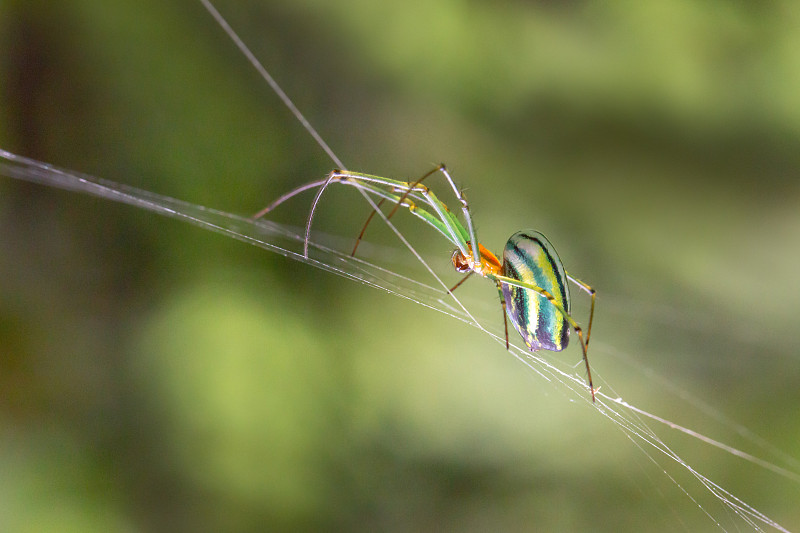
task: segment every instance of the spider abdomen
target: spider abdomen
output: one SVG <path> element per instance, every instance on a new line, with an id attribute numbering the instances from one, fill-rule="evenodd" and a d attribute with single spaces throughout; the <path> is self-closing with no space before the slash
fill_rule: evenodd
<path id="1" fill-rule="evenodd" d="M 506 277 L 536 286 L 547 291 L 566 312 L 570 314 L 570 301 L 565 270 L 553 246 L 542 233 L 527 229 L 514 234 L 508 240 L 503 253 L 503 272 Z M 562 313 L 543 295 L 529 289 L 503 284 L 502 289 L 505 301 L 507 315 L 531 351 L 543 349 L 554 351 L 561 351 L 568 346 L 570 326 Z"/>

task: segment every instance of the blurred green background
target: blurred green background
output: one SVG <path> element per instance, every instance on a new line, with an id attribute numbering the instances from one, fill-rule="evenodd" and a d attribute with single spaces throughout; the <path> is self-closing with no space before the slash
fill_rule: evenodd
<path id="1" fill-rule="evenodd" d="M 661 471 L 666 470 L 724 529 L 748 528 L 674 462 L 645 447 L 657 464 L 586 403 L 539 378 L 485 336 L 422 307 L 182 223 L 107 201 L 0 178 L 0 531 L 347 531 L 714 531 L 717 525 Z M 603 391 L 796 472 L 800 452 L 798 328 L 800 241 L 800 5 L 796 2 L 550 2 L 219 0 L 217 6 L 350 169 L 397 178 L 416 178 L 443 160 L 468 193 L 484 244 L 497 251 L 518 228 L 537 227 L 554 241 L 569 271 L 600 291 L 590 361 Z M 248 215 L 297 184 L 322 177 L 333 166 L 196 1 L 0 1 L 0 146 L 22 155 L 211 207 Z M 800 528 L 799 484 L 659 425 L 653 429 L 694 468 L 791 530 Z M 315 224 L 321 231 L 352 238 L 369 210 L 351 191 L 330 192 Z M 302 225 L 310 199 L 301 197 L 274 215 L 283 222 Z M 488 284 L 473 280 L 463 294 L 496 309 L 496 291 Z M 450 257 L 447 245 L 423 228 L 417 240 L 430 256 Z M 575 349 L 548 357 L 568 367 L 581 361 Z M 399 248 L 388 232 L 373 229 L 368 241 Z M 747 432 L 760 436 L 789 458 L 754 445 Z"/>

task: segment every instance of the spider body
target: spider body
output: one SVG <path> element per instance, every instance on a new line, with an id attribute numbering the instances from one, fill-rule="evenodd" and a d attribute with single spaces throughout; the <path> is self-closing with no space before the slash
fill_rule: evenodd
<path id="1" fill-rule="evenodd" d="M 503 309 L 506 347 L 510 348 L 508 333 L 508 319 L 520 334 L 530 351 L 542 350 L 561 351 L 568 346 L 570 328 L 574 329 L 579 338 L 593 402 L 595 397 L 587 353 L 594 311 L 595 291 L 588 285 L 568 275 L 552 244 L 539 232 L 531 230 L 518 232 L 510 237 L 504 249 L 502 262 L 491 252 L 478 242 L 468 203 L 462 191 L 458 189 L 444 165 L 440 165 L 412 183 L 346 170 L 334 170 L 324 179 L 303 185 L 283 195 L 252 218 L 259 218 L 281 203 L 305 190 L 317 188 L 317 192 L 307 221 L 304 254 L 308 255 L 308 244 L 313 216 L 322 194 L 329 184 L 336 183 L 355 187 L 363 194 L 379 199 L 357 239 L 352 254 L 354 255 L 367 227 L 380 206 L 387 200 L 395 205 L 385 218 L 389 220 L 401 206 L 422 220 L 455 246 L 451 261 L 456 271 L 466 274 L 460 282 L 450 289 L 451 293 L 473 273 L 495 282 Z M 571 305 L 567 281 L 571 281 L 591 296 L 591 309 L 585 337 L 581 327 L 570 314 Z M 442 174 L 460 203 L 464 223 L 429 189 L 420 183 L 437 172 Z"/>

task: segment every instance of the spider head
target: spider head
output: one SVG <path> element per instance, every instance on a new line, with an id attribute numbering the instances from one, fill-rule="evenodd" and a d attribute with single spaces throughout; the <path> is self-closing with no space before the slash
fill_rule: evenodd
<path id="1" fill-rule="evenodd" d="M 466 273 L 473 272 L 483 277 L 501 274 L 503 269 L 502 265 L 495 255 L 485 248 L 482 244 L 478 244 L 478 251 L 480 255 L 479 261 L 475 261 L 472 255 L 465 255 L 460 249 L 456 249 L 452 255 L 451 260 L 456 271 L 460 273 Z M 471 243 L 466 241 L 467 248 L 471 251 Z"/>
<path id="2" fill-rule="evenodd" d="M 472 261 L 463 254 L 460 249 L 456 249 L 453 253 L 451 259 L 453 265 L 455 270 L 460 273 L 467 273 L 472 271 Z"/>

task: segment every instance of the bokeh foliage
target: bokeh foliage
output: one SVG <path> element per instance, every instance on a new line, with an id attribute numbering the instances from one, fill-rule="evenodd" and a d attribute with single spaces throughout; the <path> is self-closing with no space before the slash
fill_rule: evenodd
<path id="1" fill-rule="evenodd" d="M 0 179 L 0 528 L 4 531 L 253 531 L 289 529 L 537 531 L 710 530 L 713 523 L 614 426 L 524 368 L 489 339 L 423 308 L 176 222 L 97 199 Z M 569 270 L 600 290 L 591 361 L 608 393 L 784 465 L 715 419 L 724 416 L 798 457 L 796 309 L 800 308 L 797 266 L 800 261 L 800 6 L 795 2 L 522 2 L 412 2 L 221 0 L 218 7 L 350 168 L 384 176 L 415 178 L 443 160 L 467 190 L 484 243 L 496 251 L 517 228 L 536 227 L 552 238 Z M 198 2 L 4 1 L 0 5 L 0 146 L 23 155 L 215 208 L 248 214 L 297 184 L 321 177 L 333 165 L 259 79 Z M 799 527 L 798 485 L 665 429 L 662 436 L 697 469 L 791 529 Z M 318 227 L 332 235 L 354 236 L 368 211 L 349 191 L 331 191 L 319 213 Z M 667 460 L 654 455 L 726 527 L 735 522 L 706 492 Z M 411 221 L 403 226 L 432 257 L 447 257 L 449 249 Z M 474 280 L 464 294 L 497 312 L 493 287 Z M 286 223 L 303 224 L 308 202 L 301 198 L 275 215 Z M 373 227 L 369 241 L 397 247 L 389 233 Z M 579 363 L 576 352 L 552 356 Z"/>

